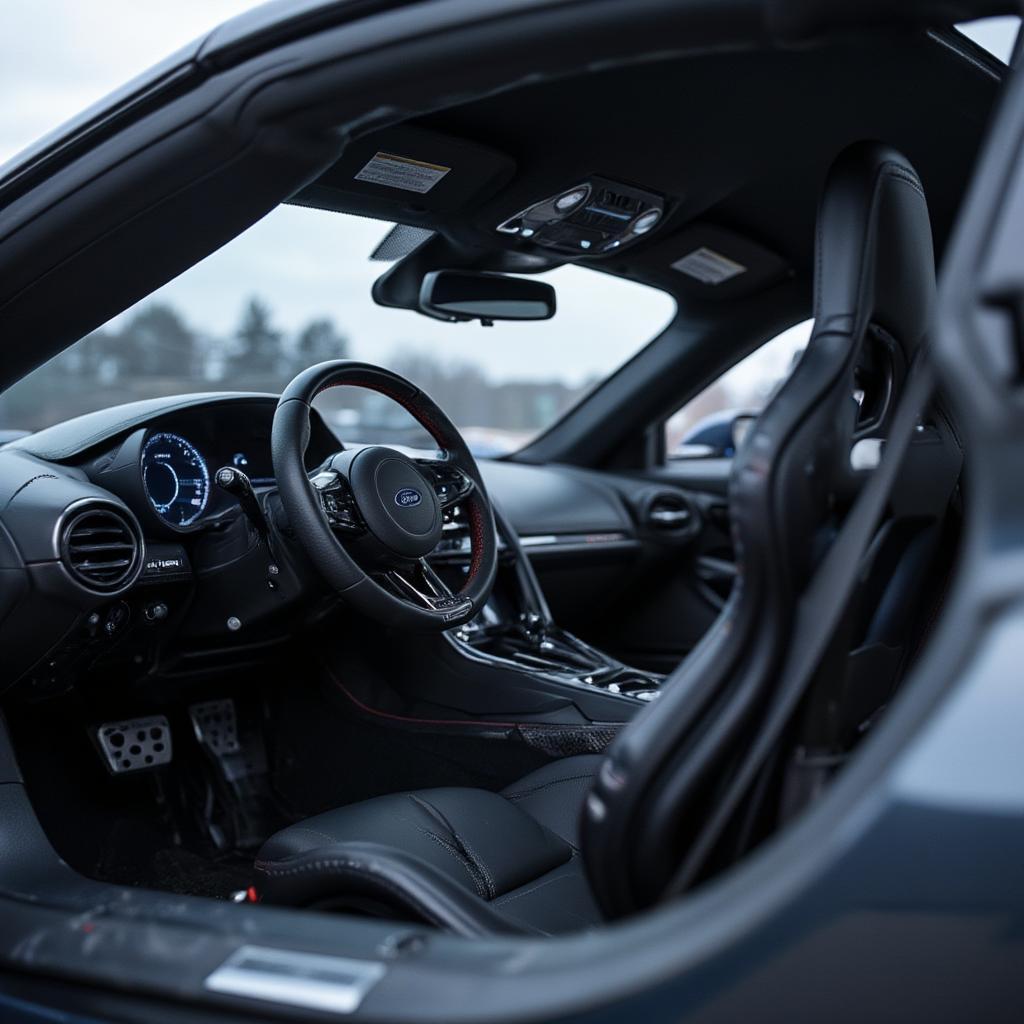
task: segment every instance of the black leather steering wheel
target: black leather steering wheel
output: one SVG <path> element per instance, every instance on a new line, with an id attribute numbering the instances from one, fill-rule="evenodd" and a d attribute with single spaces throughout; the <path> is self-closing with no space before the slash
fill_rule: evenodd
<path id="1" fill-rule="evenodd" d="M 401 376 L 368 363 L 340 360 L 316 364 L 295 377 L 282 394 L 275 413 L 271 437 L 272 459 L 281 501 L 295 535 L 329 584 L 351 604 L 388 625 L 421 630 L 444 630 L 468 620 L 484 605 L 493 587 L 497 564 L 497 541 L 492 510 L 476 463 L 457 429 L 433 400 Z M 436 458 L 411 458 L 388 446 L 364 446 L 339 452 L 312 474 L 306 472 L 305 455 L 310 435 L 310 404 L 324 389 L 342 385 L 364 387 L 389 397 L 408 411 L 439 445 Z M 455 593 L 432 569 L 425 558 L 439 543 L 445 519 L 456 506 L 463 508 L 470 528 L 470 562 L 464 586 Z"/>

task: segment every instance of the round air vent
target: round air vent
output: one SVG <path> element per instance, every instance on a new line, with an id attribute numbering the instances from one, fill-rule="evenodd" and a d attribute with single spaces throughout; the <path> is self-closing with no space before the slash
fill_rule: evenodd
<path id="1" fill-rule="evenodd" d="M 673 538 L 688 537 L 700 529 L 700 515 L 695 505 L 685 494 L 678 492 L 663 491 L 655 494 L 649 498 L 644 509 L 643 518 L 649 529 Z"/>
<path id="2" fill-rule="evenodd" d="M 128 514 L 115 506 L 103 504 L 92 504 L 71 510 L 60 533 L 61 559 L 71 575 L 86 588 L 104 594 L 120 590 L 134 582 L 141 565 L 142 545 L 138 529 Z"/>

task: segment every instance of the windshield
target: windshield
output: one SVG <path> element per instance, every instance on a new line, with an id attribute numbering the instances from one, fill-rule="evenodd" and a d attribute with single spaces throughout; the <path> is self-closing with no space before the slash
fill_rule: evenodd
<path id="1" fill-rule="evenodd" d="M 35 430 L 82 413 L 137 399 L 199 391 L 279 391 L 302 368 L 325 359 L 347 357 L 380 364 L 408 377 L 434 398 L 456 423 L 477 455 L 500 454 L 520 448 L 659 333 L 674 315 L 674 300 L 657 289 L 569 265 L 540 276 L 557 290 L 558 311 L 551 321 L 499 322 L 487 329 L 475 323 L 444 324 L 414 312 L 377 307 L 370 295 L 371 284 L 390 264 L 369 258 L 389 227 L 376 220 L 283 205 L 229 244 L 37 370 L 0 396 L 0 430 Z M 317 406 L 342 440 L 427 446 L 429 442 L 401 408 L 376 394 L 354 389 L 334 389 L 317 399 Z"/>

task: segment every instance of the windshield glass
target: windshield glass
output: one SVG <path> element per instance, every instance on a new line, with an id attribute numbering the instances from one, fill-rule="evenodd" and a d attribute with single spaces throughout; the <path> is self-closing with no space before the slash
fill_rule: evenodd
<path id="1" fill-rule="evenodd" d="M 376 220 L 283 205 L 236 239 L 19 382 L 0 397 L 0 429 L 35 430 L 85 412 L 143 398 L 200 391 L 279 391 L 299 370 L 325 359 L 347 357 L 380 364 L 408 377 L 432 396 L 458 425 L 477 455 L 500 454 L 523 446 L 666 327 L 676 308 L 669 295 L 647 286 L 567 265 L 540 276 L 556 288 L 558 309 L 551 321 L 499 322 L 487 329 L 476 323 L 445 324 L 414 312 L 377 307 L 370 295 L 371 284 L 390 264 L 368 258 L 390 227 Z M 317 407 L 344 441 L 428 445 L 401 408 L 371 392 L 336 388 L 317 399 Z"/>

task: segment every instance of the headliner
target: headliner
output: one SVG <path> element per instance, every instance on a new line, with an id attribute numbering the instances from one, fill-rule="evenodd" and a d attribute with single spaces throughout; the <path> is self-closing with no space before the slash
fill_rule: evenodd
<path id="1" fill-rule="evenodd" d="M 928 193 L 937 253 L 942 253 L 987 122 L 1003 66 L 958 33 L 913 31 L 821 44 L 813 48 L 737 51 L 661 59 L 518 87 L 365 135 L 350 145 L 339 160 L 292 201 L 430 228 L 445 234 L 409 261 L 433 265 L 470 265 L 530 272 L 562 261 L 554 254 L 495 233 L 494 225 L 531 203 L 596 174 L 661 192 L 668 199 L 668 216 L 654 233 L 619 256 L 578 261 L 599 270 L 647 281 L 694 303 L 740 298 L 794 276 L 810 285 L 816 201 L 825 172 L 837 151 L 856 139 L 879 138 L 902 150 L 916 166 Z M 378 149 L 445 161 L 454 168 L 444 186 L 421 196 L 353 180 L 355 174 Z M 711 244 L 753 271 L 721 286 L 704 286 L 667 266 L 700 244 Z M 393 281 L 391 299 L 414 303 L 411 284 Z"/>

